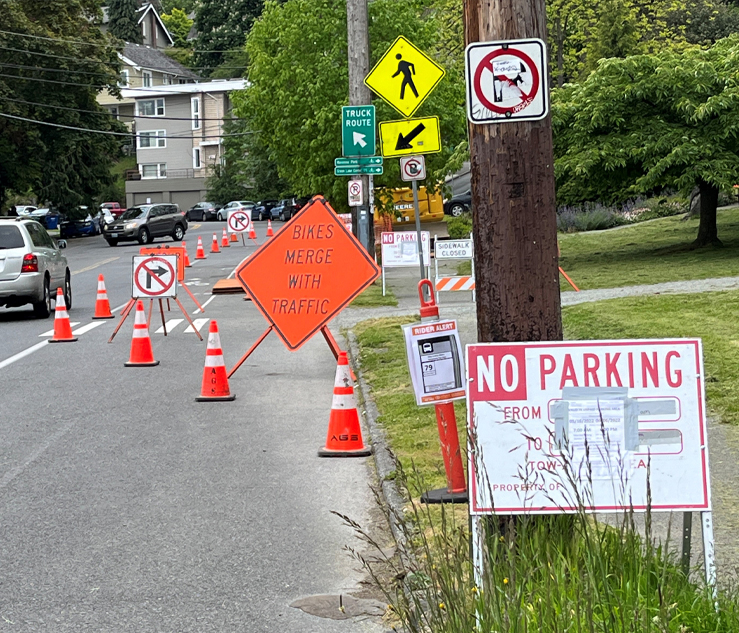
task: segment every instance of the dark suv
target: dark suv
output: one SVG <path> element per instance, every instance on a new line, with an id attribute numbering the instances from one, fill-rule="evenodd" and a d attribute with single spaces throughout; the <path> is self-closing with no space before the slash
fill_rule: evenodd
<path id="1" fill-rule="evenodd" d="M 296 197 L 292 197 L 281 200 L 273 210 L 273 214 L 278 215 L 279 219 L 284 222 L 289 220 L 302 209 L 304 205 L 310 201 L 309 197 L 300 198 Z"/>
<path id="2" fill-rule="evenodd" d="M 254 208 L 253 213 L 260 221 L 276 219 L 279 216 L 273 211 L 277 208 L 278 201 L 274 200 L 265 200 L 257 203 L 256 207 Z"/>
<path id="3" fill-rule="evenodd" d="M 199 221 L 216 220 L 219 207 L 209 202 L 199 202 L 192 207 L 187 211 L 186 218 L 189 221 Z"/>
<path id="4" fill-rule="evenodd" d="M 147 244 L 157 237 L 171 236 L 174 241 L 182 240 L 188 227 L 185 215 L 176 204 L 147 204 L 131 207 L 114 222 L 103 227 L 103 234 L 109 245 L 116 246 L 119 241 L 127 241 L 136 240 L 141 244 Z"/>

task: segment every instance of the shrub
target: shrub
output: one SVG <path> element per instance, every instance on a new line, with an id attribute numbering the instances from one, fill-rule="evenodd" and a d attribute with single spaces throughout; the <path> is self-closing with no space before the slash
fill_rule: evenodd
<path id="1" fill-rule="evenodd" d="M 446 217 L 447 226 L 448 228 L 449 236 L 454 239 L 467 239 L 472 230 L 472 219 L 471 214 L 466 213 L 458 217 Z"/>

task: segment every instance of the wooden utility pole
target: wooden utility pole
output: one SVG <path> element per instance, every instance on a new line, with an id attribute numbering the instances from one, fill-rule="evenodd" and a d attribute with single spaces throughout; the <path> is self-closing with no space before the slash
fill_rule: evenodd
<path id="1" fill-rule="evenodd" d="M 481 342 L 561 340 L 562 332 L 559 286 L 553 154 L 551 121 L 549 116 L 542 120 L 527 122 L 505 122 L 483 125 L 470 124 L 471 173 L 478 337 Z M 545 0 L 465 0 L 465 43 L 531 38 L 546 40 Z"/>
<path id="2" fill-rule="evenodd" d="M 349 96 L 349 105 L 371 105 L 371 93 L 369 89 L 364 83 L 364 79 L 370 71 L 370 53 L 368 23 L 368 0 L 347 0 L 347 40 L 348 62 Z M 373 219 L 370 213 L 370 187 L 372 180 L 369 176 L 364 175 L 360 177 L 363 182 L 364 201 L 361 207 L 352 207 L 352 218 L 353 232 L 370 254 L 374 256 L 374 242 Z"/>

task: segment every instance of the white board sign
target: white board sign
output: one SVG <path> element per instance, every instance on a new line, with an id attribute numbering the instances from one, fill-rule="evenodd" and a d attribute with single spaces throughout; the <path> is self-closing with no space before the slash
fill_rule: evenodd
<path id="1" fill-rule="evenodd" d="M 146 256 L 133 256 L 132 291 L 132 298 L 161 298 L 176 297 L 177 279 L 177 255 L 146 255 Z"/>
<path id="2" fill-rule="evenodd" d="M 251 211 L 246 211 L 240 209 L 228 212 L 227 223 L 228 232 L 237 233 L 241 233 L 249 231 L 252 222 L 251 217 Z"/>
<path id="3" fill-rule="evenodd" d="M 382 268 L 418 266 L 419 262 L 417 244 L 417 235 L 415 231 L 405 231 L 401 232 L 383 232 L 381 236 L 382 244 Z M 424 265 L 429 267 L 430 263 L 430 233 L 422 230 L 421 235 Z"/>
<path id="4" fill-rule="evenodd" d="M 362 206 L 363 202 L 363 182 L 360 180 L 350 180 L 348 183 L 348 204 L 350 207 L 355 206 Z"/>
<path id="5" fill-rule="evenodd" d="M 437 240 L 435 242 L 435 259 L 473 259 L 472 239 L 456 240 Z"/>
<path id="6" fill-rule="evenodd" d="M 701 340 L 695 339 L 476 344 L 467 346 L 469 437 L 477 437 L 476 456 L 469 461 L 471 514 L 502 514 L 575 512 L 578 494 L 589 510 L 602 512 L 646 509 L 648 476 L 652 495 L 651 508 L 655 511 L 710 511 L 711 505 Z M 566 462 L 578 485 L 577 496 L 565 473 Z"/>
<path id="7" fill-rule="evenodd" d="M 531 39 L 473 43 L 467 46 L 465 53 L 465 65 L 468 120 L 474 124 L 500 123 L 510 121 L 527 121 L 543 119 L 547 116 L 549 108 L 546 62 L 547 57 L 546 46 L 542 39 Z"/>
<path id="8" fill-rule="evenodd" d="M 464 398 L 466 394 L 464 377 L 463 354 L 455 320 L 442 321 L 407 325 L 403 327 L 405 339 L 408 364 L 418 406 L 436 404 Z"/>
<path id="9" fill-rule="evenodd" d="M 408 156 L 400 158 L 400 174 L 403 181 L 409 182 L 427 179 L 426 178 L 425 156 L 421 155 L 419 156 Z"/>

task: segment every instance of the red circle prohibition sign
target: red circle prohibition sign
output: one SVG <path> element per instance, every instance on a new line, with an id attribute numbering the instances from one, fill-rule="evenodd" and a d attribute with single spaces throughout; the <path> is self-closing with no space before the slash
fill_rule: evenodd
<path id="1" fill-rule="evenodd" d="M 501 48 L 486 55 L 477 66 L 474 76 L 474 91 L 480 102 L 489 110 L 498 114 L 509 115 L 521 111 L 531 103 L 538 93 L 540 82 L 539 72 L 536 66 L 529 56 L 519 50 L 509 48 L 505 49 Z M 481 82 L 482 71 L 488 69 L 495 77 L 492 63 L 494 59 L 504 55 L 510 55 L 518 58 L 526 64 L 531 71 L 532 77 L 532 87 L 528 95 L 522 92 L 522 102 L 512 107 L 501 107 L 489 101 L 482 91 Z"/>
<path id="2" fill-rule="evenodd" d="M 137 267 L 134 276 L 134 282 L 139 291 L 148 296 L 157 296 L 162 295 L 168 291 L 172 286 L 176 278 L 174 267 L 166 260 L 159 257 L 151 257 L 140 263 Z M 161 262 L 168 270 L 160 274 L 164 275 L 167 271 L 170 275 L 170 279 L 168 283 L 163 281 L 156 273 L 159 269 L 158 266 Z M 150 285 L 151 289 L 142 286 L 139 280 L 139 274 L 143 270 L 147 275 L 151 277 L 151 283 L 145 285 Z M 154 261 L 158 263 L 156 272 L 152 270 Z"/>
<path id="3" fill-rule="evenodd" d="M 361 190 L 361 186 L 359 183 L 353 182 L 352 182 L 350 186 L 350 191 L 351 195 L 356 196 L 360 194 Z"/>
<path id="4" fill-rule="evenodd" d="M 249 228 L 251 221 L 250 217 L 246 213 L 242 212 L 237 212 L 230 215 L 228 219 L 228 223 L 233 232 L 240 232 L 245 231 Z M 242 224 L 239 228 L 238 223 L 240 220 Z"/>
<path id="5" fill-rule="evenodd" d="M 403 167 L 406 176 L 412 178 L 417 176 L 420 172 L 421 162 L 416 159 L 413 159 L 406 161 Z"/>

